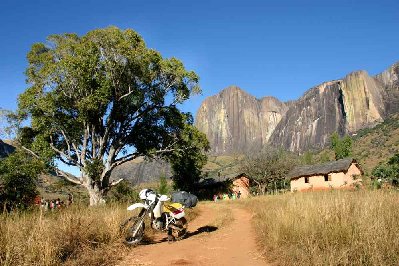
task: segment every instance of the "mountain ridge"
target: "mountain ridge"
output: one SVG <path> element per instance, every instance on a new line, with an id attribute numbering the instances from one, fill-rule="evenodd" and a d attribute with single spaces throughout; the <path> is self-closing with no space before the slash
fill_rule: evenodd
<path id="1" fill-rule="evenodd" d="M 256 98 L 237 86 L 229 86 L 217 94 L 206 98 L 202 103 L 196 115 L 195 124 L 199 130 L 206 134 L 211 145 L 211 154 L 227 154 L 263 146 L 269 144 L 300 153 L 309 149 L 317 149 L 325 147 L 331 134 L 336 130 L 340 135 L 352 134 L 361 129 L 375 126 L 383 121 L 391 114 L 399 112 L 399 61 L 375 76 L 371 76 L 364 70 L 353 71 L 340 79 L 323 82 L 307 90 L 298 99 L 283 102 L 272 96 L 267 96 Z"/>

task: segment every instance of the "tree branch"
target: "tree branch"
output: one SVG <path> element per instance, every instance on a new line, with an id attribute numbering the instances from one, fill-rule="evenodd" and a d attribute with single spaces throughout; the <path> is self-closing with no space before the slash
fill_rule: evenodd
<path id="1" fill-rule="evenodd" d="M 81 185 L 82 183 L 82 181 L 74 176 L 63 171 L 57 168 L 55 169 L 57 176 L 65 177 L 64 178 L 73 183 Z M 36 158 L 40 159 L 39 155 L 36 154 L 36 153 L 29 149 L 24 146 L 21 146 L 21 148 L 29 153 Z"/>
<path id="2" fill-rule="evenodd" d="M 111 182 L 109 186 L 111 186 L 109 187 L 115 186 L 120 183 L 120 182 L 124 180 L 123 178 L 119 178 L 121 179 Z"/>
<path id="3" fill-rule="evenodd" d="M 64 130 L 61 130 L 62 135 L 63 135 L 67 145 L 69 155 L 70 153 L 71 155 L 71 148 L 68 138 L 67 138 L 65 133 Z"/>
<path id="4" fill-rule="evenodd" d="M 115 168 L 115 167 L 127 162 L 133 160 L 139 156 L 139 154 L 137 153 L 134 153 L 127 155 L 120 158 L 114 161 L 110 166 L 109 171 L 110 171 Z"/>
<path id="5" fill-rule="evenodd" d="M 88 130 L 89 125 L 86 125 L 86 122 L 84 122 L 85 131 L 84 132 L 83 140 L 82 151 L 80 156 L 80 160 L 81 162 L 86 160 L 86 156 L 87 148 L 89 133 L 89 128 Z"/>
<path id="6" fill-rule="evenodd" d="M 119 97 L 118 100 L 119 101 L 128 96 L 132 94 L 133 92 L 131 89 L 130 84 L 129 87 L 128 85 L 129 89 L 128 93 L 125 94 Z"/>
<path id="7" fill-rule="evenodd" d="M 21 146 L 21 148 L 29 153 L 33 156 L 38 159 L 40 159 L 40 157 L 35 153 L 31 150 L 25 147 L 26 146 Z"/>
<path id="8" fill-rule="evenodd" d="M 58 176 L 62 177 L 71 182 L 75 184 L 81 185 L 83 184 L 82 180 L 81 180 L 76 177 L 61 170 L 57 168 L 56 167 L 56 171 L 55 169 L 57 176 Z"/>
<path id="9" fill-rule="evenodd" d="M 74 163 L 76 164 L 74 165 L 81 167 L 79 166 L 83 166 L 78 162 L 80 161 L 77 161 L 70 156 L 65 153 L 62 151 L 56 148 L 53 144 L 54 143 L 50 143 L 50 147 L 61 156 L 63 156 L 68 160 Z M 68 163 L 68 164 L 73 165 L 73 164 Z"/>

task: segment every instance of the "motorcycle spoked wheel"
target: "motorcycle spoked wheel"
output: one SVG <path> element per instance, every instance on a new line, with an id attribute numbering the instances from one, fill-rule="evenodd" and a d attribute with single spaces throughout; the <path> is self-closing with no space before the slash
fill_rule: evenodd
<path id="1" fill-rule="evenodd" d="M 124 243 L 130 246 L 134 246 L 140 243 L 144 237 L 145 224 L 144 222 L 140 223 L 141 219 L 139 218 L 135 218 L 133 219 L 128 220 L 124 223 L 125 229 L 125 239 Z M 133 234 L 136 230 L 138 228 L 137 232 L 134 236 Z"/>
<path id="2" fill-rule="evenodd" d="M 176 241 L 183 239 L 186 235 L 187 233 L 187 229 L 188 225 L 187 221 L 183 216 L 183 218 L 176 220 L 176 221 L 174 225 L 180 228 L 178 229 L 172 229 L 172 235 Z"/>

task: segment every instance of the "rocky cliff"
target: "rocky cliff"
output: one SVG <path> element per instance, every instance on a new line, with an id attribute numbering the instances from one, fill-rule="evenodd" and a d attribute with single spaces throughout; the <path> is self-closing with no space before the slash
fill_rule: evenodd
<path id="1" fill-rule="evenodd" d="M 129 162 L 128 162 L 119 166 L 112 172 L 111 179 L 116 180 L 122 178 L 128 181 L 134 185 L 147 182 L 157 182 L 161 176 L 168 178 L 172 176 L 172 172 L 170 164 L 162 160 L 145 160 L 141 157 Z"/>
<path id="2" fill-rule="evenodd" d="M 384 87 L 386 92 L 384 96 L 385 108 L 388 115 L 398 113 L 399 111 L 399 62 L 389 68 L 385 71 L 377 75 L 376 78 Z"/>
<path id="3" fill-rule="evenodd" d="M 217 95 L 207 98 L 202 104 L 196 116 L 196 125 L 198 129 L 206 134 L 211 144 L 213 154 L 220 154 L 233 152 L 248 148 L 252 146 L 259 146 L 267 143 L 276 126 L 279 122 L 287 110 L 286 105 L 273 97 L 266 97 L 261 99 L 257 99 L 234 85 L 223 90 Z"/>
<path id="4" fill-rule="evenodd" d="M 0 139 L 0 158 L 3 158 L 7 156 L 15 150 L 14 146 L 10 145 L 9 142 L 10 141 L 5 141 L 5 142 Z"/>
<path id="5" fill-rule="evenodd" d="M 205 133 L 210 141 L 213 153 L 220 154 L 241 151 L 255 146 L 259 147 L 266 144 L 281 146 L 292 151 L 302 151 L 312 148 L 320 148 L 325 146 L 331 134 L 336 131 L 342 135 L 354 133 L 360 129 L 373 126 L 383 121 L 388 115 L 399 112 L 399 64 L 395 64 L 387 70 L 374 77 L 370 76 L 364 71 L 358 71 L 351 73 L 342 79 L 323 83 L 308 90 L 299 100 L 283 103 L 272 97 L 266 97 L 258 100 L 237 87 L 232 86 L 224 90 L 217 95 L 207 98 L 202 104 L 196 116 L 196 125 L 198 129 Z"/>

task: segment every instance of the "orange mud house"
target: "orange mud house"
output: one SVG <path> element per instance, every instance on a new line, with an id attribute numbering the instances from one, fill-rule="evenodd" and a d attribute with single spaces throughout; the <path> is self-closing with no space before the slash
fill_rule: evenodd
<path id="1" fill-rule="evenodd" d="M 352 188 L 354 184 L 361 182 L 360 177 L 363 173 L 358 163 L 353 159 L 347 158 L 318 165 L 314 165 L 300 166 L 293 169 L 288 175 L 290 181 L 291 191 L 325 190 L 329 189 Z"/>
<path id="2" fill-rule="evenodd" d="M 248 198 L 250 194 L 250 188 L 249 190 L 250 185 L 250 181 L 249 180 L 244 173 L 239 175 L 233 178 L 233 182 L 232 191 L 237 194 L 240 192 L 241 198 Z"/>

